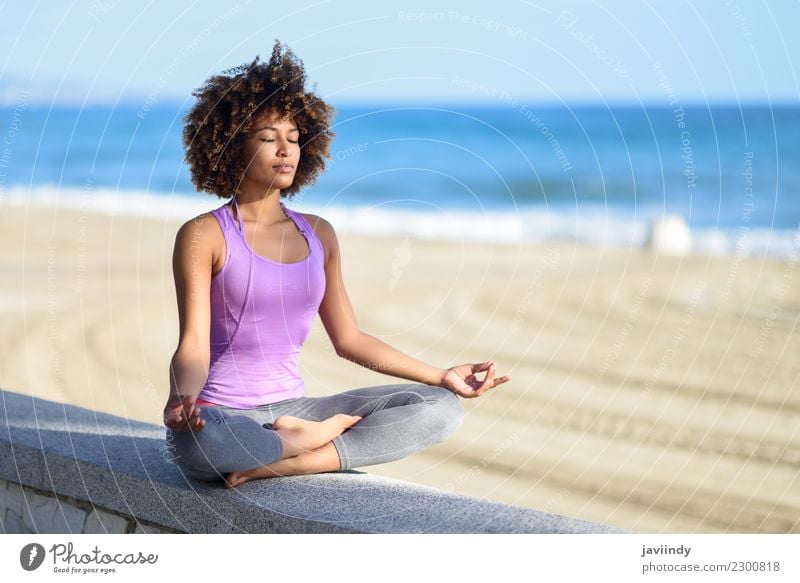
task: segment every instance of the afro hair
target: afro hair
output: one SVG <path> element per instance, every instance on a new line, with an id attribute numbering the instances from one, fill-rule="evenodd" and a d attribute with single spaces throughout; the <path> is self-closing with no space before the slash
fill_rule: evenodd
<path id="1" fill-rule="evenodd" d="M 270 62 L 262 62 L 257 55 L 254 61 L 224 71 L 207 79 L 203 85 L 191 93 L 198 100 L 184 118 L 183 139 L 186 161 L 189 167 L 192 181 L 198 191 L 205 191 L 223 198 L 234 196 L 248 166 L 243 151 L 245 138 L 262 114 L 276 113 L 295 122 L 298 128 L 301 154 L 292 185 L 281 191 L 281 197 L 290 198 L 305 186 L 312 184 L 325 169 L 326 162 L 330 157 L 330 145 L 335 134 L 330 129 L 336 110 L 317 96 L 315 92 L 306 90 L 306 74 L 302 63 L 289 48 L 284 46 L 276 38 Z"/>

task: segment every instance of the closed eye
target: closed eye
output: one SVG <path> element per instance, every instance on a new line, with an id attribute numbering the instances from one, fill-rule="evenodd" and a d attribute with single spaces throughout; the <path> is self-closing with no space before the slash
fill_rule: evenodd
<path id="1" fill-rule="evenodd" d="M 272 139 L 261 139 L 262 142 L 273 142 L 276 140 Z M 291 141 L 290 139 L 289 143 L 294 143 L 292 144 L 300 143 L 297 141 Z"/>

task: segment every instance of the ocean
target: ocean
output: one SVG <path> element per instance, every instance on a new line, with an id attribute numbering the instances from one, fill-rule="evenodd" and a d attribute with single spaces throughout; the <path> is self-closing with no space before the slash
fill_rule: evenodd
<path id="1" fill-rule="evenodd" d="M 567 241 L 614 246 L 644 245 L 652 222 L 665 215 L 680 215 L 690 228 L 695 252 L 796 258 L 800 247 L 800 106 L 681 106 L 428 105 L 336 105 L 332 159 L 324 175 L 286 205 L 326 217 L 338 228 L 373 234 L 404 234 L 415 237 L 505 243 Z M 186 105 L 54 107 L 19 102 L 1 109 L 3 143 L 0 147 L 0 204 L 56 204 L 103 212 L 188 218 L 222 204 L 223 200 L 194 190 L 183 157 L 181 134 Z"/>

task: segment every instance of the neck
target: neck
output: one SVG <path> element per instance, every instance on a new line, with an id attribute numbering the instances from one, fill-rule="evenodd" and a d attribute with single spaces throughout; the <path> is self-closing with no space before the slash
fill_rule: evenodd
<path id="1" fill-rule="evenodd" d="M 261 193 L 240 189 L 231 202 L 232 209 L 238 207 L 238 210 L 243 220 L 254 222 L 267 225 L 279 222 L 286 218 L 281 206 L 280 189 L 272 189 Z"/>

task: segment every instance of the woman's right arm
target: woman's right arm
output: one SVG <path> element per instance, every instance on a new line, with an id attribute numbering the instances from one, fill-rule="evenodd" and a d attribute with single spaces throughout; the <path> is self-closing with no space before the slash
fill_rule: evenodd
<path id="1" fill-rule="evenodd" d="M 203 428 L 199 419 L 199 411 L 193 404 L 206 382 L 210 364 L 210 288 L 212 265 L 212 242 L 206 222 L 214 219 L 206 213 L 182 225 L 176 236 L 172 260 L 179 318 L 180 338 L 170 365 L 170 393 L 164 413 L 165 425 L 180 431 Z"/>

